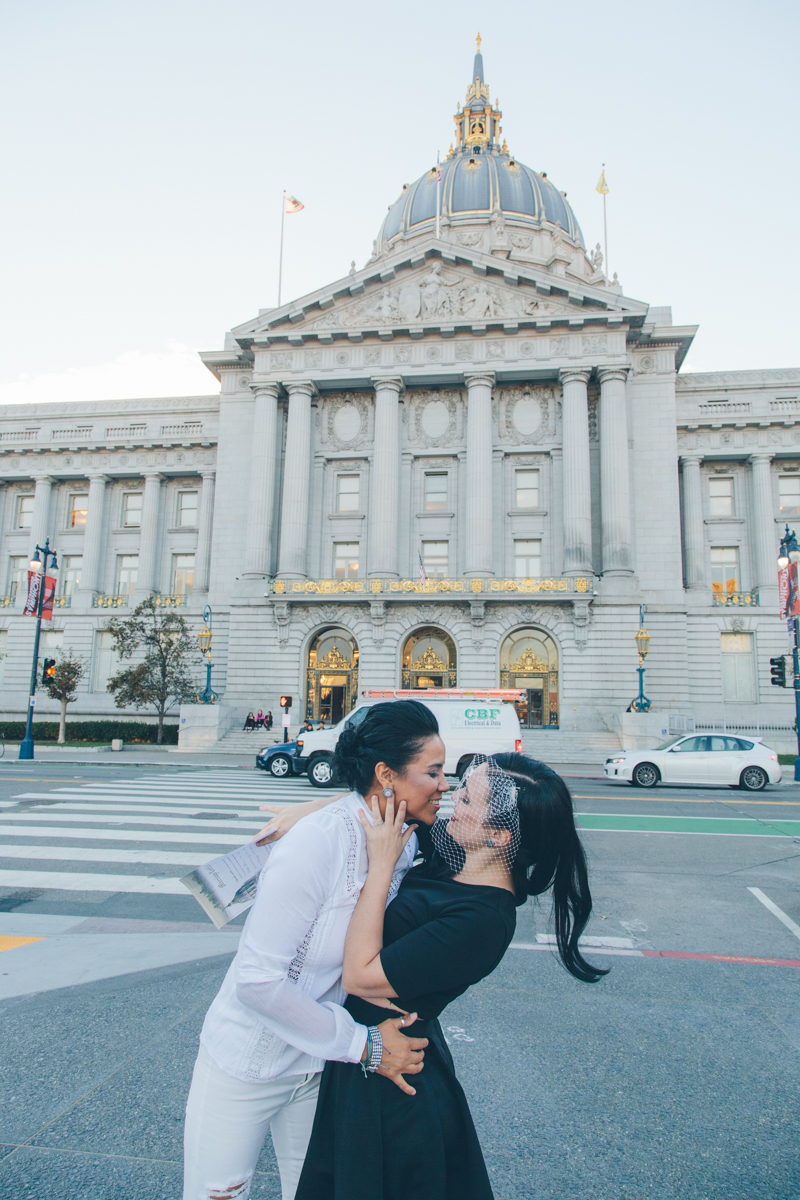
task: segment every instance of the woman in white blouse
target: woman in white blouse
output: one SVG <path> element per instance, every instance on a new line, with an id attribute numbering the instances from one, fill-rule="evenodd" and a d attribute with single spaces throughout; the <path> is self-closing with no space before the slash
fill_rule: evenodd
<path id="1" fill-rule="evenodd" d="M 346 932 L 367 873 L 366 843 L 357 811 L 369 811 L 360 793 L 352 792 L 333 803 L 323 801 L 301 807 L 308 815 L 272 848 L 235 957 L 205 1019 L 186 1110 L 184 1200 L 246 1200 L 266 1132 L 270 1129 L 281 1176 L 283 1200 L 293 1200 L 310 1136 L 321 1073 L 327 1060 L 371 1065 L 412 1096 L 415 1091 L 403 1077 L 421 1071 L 425 1039 L 413 1039 L 400 1032 L 416 1018 L 394 1018 L 372 1028 L 356 1022 L 345 1008 L 341 976 Z M 374 705 L 359 727 L 359 740 L 371 768 L 382 762 L 390 769 L 397 803 L 405 802 L 409 819 L 432 826 L 447 783 L 443 771 L 445 751 L 434 715 L 423 704 L 408 700 Z M 412 835 L 396 867 L 388 899 L 393 897 L 417 850 L 416 836 Z"/>

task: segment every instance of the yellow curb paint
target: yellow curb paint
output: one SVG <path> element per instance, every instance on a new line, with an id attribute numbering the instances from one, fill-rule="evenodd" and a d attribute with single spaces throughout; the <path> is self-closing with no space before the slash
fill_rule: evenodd
<path id="1" fill-rule="evenodd" d="M 41 941 L 46 939 L 39 937 L 28 937 L 6 936 L 0 935 L 0 952 L 9 950 L 29 944 Z"/>

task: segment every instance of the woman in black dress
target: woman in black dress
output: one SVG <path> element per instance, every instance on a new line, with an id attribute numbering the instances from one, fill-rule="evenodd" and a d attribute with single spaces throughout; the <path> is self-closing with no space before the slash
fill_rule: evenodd
<path id="1" fill-rule="evenodd" d="M 562 780 L 547 767 L 520 754 L 502 754 L 475 764 L 454 796 L 453 817 L 416 830 L 426 862 L 407 873 L 395 899 L 386 907 L 391 871 L 411 831 L 402 829 L 406 806 L 394 810 L 392 773 L 383 763 L 367 764 L 355 730 L 342 735 L 337 746 L 335 771 L 363 795 L 372 797 L 374 825 L 363 819 L 368 844 L 369 874 L 350 924 L 345 950 L 343 982 L 350 995 L 345 1007 L 373 1032 L 390 1008 L 419 1015 L 408 1022 L 410 1035 L 430 1039 L 424 1060 L 406 1094 L 378 1073 L 353 1064 L 329 1062 L 325 1068 L 311 1140 L 295 1200 L 492 1200 L 493 1195 L 471 1114 L 438 1021 L 439 1014 L 453 1000 L 495 969 L 514 935 L 516 906 L 552 887 L 558 951 L 564 965 L 576 978 L 592 983 L 606 973 L 585 962 L 577 942 L 590 916 L 591 904 L 584 853 L 575 828 L 571 798 Z M 387 797 L 385 821 L 381 821 L 377 796 Z M 371 781 L 362 777 L 368 768 L 374 772 Z"/>

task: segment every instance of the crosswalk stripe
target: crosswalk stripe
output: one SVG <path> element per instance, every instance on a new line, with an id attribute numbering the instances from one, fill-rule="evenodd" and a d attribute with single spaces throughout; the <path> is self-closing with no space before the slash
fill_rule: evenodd
<path id="1" fill-rule="evenodd" d="M 48 860 L 64 862 L 71 861 L 169 865 L 193 867 L 211 860 L 215 855 L 210 853 L 139 849 L 131 850 L 88 847 L 61 847 L 0 844 L 0 859 Z"/>
<path id="2" fill-rule="evenodd" d="M 112 815 L 100 815 L 96 817 L 96 824 L 122 825 L 135 825 L 139 824 L 152 826 L 169 825 L 191 828 L 232 828 L 228 822 L 178 817 L 156 816 L 142 817 L 122 815 L 116 817 Z M 19 814 L 3 814 L 3 821 L 50 822 L 55 826 L 58 822 L 86 822 L 87 814 L 73 814 L 65 813 L 56 815 L 49 813 L 27 812 Z M 257 830 L 263 826 L 264 820 L 248 821 L 237 822 L 237 828 Z"/>
<path id="3" fill-rule="evenodd" d="M 114 893 L 118 892 L 171 895 L 189 895 L 178 878 L 153 878 L 131 875 L 63 873 L 45 871 L 9 870 L 0 870 L 0 887 L 47 889 L 75 891 L 101 891 Z"/>
<path id="4" fill-rule="evenodd" d="M 239 834 L 210 833 L 206 834 L 193 831 L 185 833 L 162 830 L 156 831 L 130 830 L 99 830 L 87 827 L 81 828 L 54 828 L 50 830 L 40 826 L 3 827 L 3 837 L 27 837 L 61 839 L 150 842 L 206 845 L 225 846 L 238 846 L 250 839 Z"/>

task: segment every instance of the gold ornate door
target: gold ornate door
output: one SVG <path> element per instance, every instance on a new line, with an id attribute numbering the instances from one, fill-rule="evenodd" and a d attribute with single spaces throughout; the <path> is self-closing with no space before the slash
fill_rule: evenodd
<path id="1" fill-rule="evenodd" d="M 542 631 L 535 629 L 523 629 L 513 632 L 502 644 L 500 659 L 500 686 L 504 688 L 524 689 L 525 695 L 516 705 L 522 728 L 559 727 L 558 672 L 558 653 L 554 641 Z"/>
<path id="2" fill-rule="evenodd" d="M 457 678 L 456 647 L 451 637 L 442 630 L 435 627 L 425 627 L 412 634 L 406 641 L 402 653 L 401 687 L 409 690 L 456 687 Z"/>
<path id="3" fill-rule="evenodd" d="M 358 695 L 358 645 L 350 633 L 342 629 L 332 629 L 318 635 L 309 648 L 306 675 L 306 718 L 316 721 L 322 720 L 327 725 L 337 724 L 354 706 Z"/>

